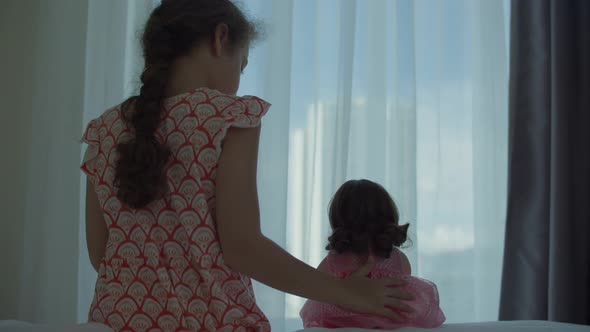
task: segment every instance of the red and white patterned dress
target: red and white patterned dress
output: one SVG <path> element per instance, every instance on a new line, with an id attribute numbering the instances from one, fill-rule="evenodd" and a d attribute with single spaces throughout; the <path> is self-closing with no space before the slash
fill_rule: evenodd
<path id="1" fill-rule="evenodd" d="M 172 156 L 166 169 L 169 194 L 141 209 L 130 209 L 117 198 L 113 183 L 117 144 L 134 135 L 122 117 L 120 106 L 107 111 L 99 118 L 90 122 L 82 140 L 89 145 L 82 166 L 95 187 L 108 229 L 108 238 L 105 256 L 100 265 L 94 298 L 89 314 L 89 321 L 103 323 L 118 331 L 269 331 L 270 327 L 267 319 L 256 304 L 250 279 L 232 271 L 224 262 L 214 218 L 216 172 L 224 138 L 229 127 L 257 127 L 270 104 L 256 97 L 237 97 L 200 87 L 188 93 L 165 99 L 161 125 L 155 135 L 171 149 Z"/>

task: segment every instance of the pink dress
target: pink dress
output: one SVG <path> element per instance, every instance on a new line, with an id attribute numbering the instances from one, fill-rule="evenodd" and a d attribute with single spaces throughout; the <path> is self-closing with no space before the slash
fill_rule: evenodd
<path id="1" fill-rule="evenodd" d="M 405 327 L 413 327 L 432 328 L 439 327 L 445 321 L 445 317 L 439 305 L 439 300 L 437 288 L 432 282 L 403 273 L 402 266 L 402 253 L 395 248 L 391 258 L 378 260 L 376 265 L 370 275 L 371 279 L 378 279 L 386 277 L 401 277 L 409 282 L 407 286 L 401 287 L 414 295 L 416 299 L 407 303 L 416 310 L 411 314 L 401 314 L 405 318 L 401 321 L 395 321 L 383 317 L 349 312 L 336 306 L 312 301 L 307 301 L 302 309 L 300 314 L 304 324 L 305 328 L 319 327 L 328 328 L 334 328 L 349 327 L 371 329 L 395 329 Z M 319 269 L 339 278 L 345 278 L 358 269 L 364 261 L 352 254 L 342 254 L 330 253 L 320 265 Z"/>
<path id="2" fill-rule="evenodd" d="M 105 256 L 100 265 L 94 296 L 88 320 L 105 324 L 117 331 L 270 331 L 269 322 L 256 303 L 250 279 L 231 270 L 225 263 L 215 224 L 215 198 L 216 172 L 224 138 L 229 127 L 257 127 L 271 104 L 255 97 L 238 97 L 225 95 L 213 90 L 202 88 L 165 100 L 161 124 L 156 133 L 158 139 L 171 147 L 172 156 L 165 170 L 169 194 L 141 209 L 130 209 L 116 197 L 116 190 L 113 184 L 117 143 L 131 137 L 132 132 L 123 119 L 120 107 L 111 109 L 89 124 L 83 139 L 88 145 L 82 168 L 94 185 L 108 230 L 108 237 Z"/>

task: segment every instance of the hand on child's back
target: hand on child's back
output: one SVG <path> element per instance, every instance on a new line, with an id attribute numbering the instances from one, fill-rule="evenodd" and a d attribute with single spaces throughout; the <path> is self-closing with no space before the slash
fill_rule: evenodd
<path id="1" fill-rule="evenodd" d="M 409 312 L 410 313 L 414 311 L 404 300 L 412 301 L 415 297 L 408 292 L 400 290 L 399 286 L 404 286 L 407 282 L 399 278 L 369 279 L 368 276 L 375 266 L 375 261 L 373 257 L 369 257 L 365 265 L 350 275 L 350 277 L 341 280 L 343 287 L 343 297 L 339 306 L 355 312 L 362 313 L 373 314 L 390 318 L 400 322 L 403 318 L 395 311 Z"/>

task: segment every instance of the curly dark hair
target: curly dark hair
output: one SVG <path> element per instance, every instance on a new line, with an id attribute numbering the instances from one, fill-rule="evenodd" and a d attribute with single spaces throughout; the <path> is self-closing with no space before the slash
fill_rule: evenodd
<path id="1" fill-rule="evenodd" d="M 349 252 L 360 255 L 371 254 L 378 257 L 389 258 L 394 248 L 406 243 L 409 224 L 399 225 L 399 212 L 395 203 L 389 194 L 380 184 L 367 180 L 352 180 L 343 184 L 335 194 L 330 204 L 329 215 L 330 222 L 333 232 L 329 239 L 329 243 L 326 249 L 335 251 L 340 254 Z"/>
<path id="2" fill-rule="evenodd" d="M 176 59 L 189 53 L 195 46 L 213 37 L 216 27 L 223 23 L 229 27 L 229 37 L 232 45 L 249 42 L 258 35 L 256 25 L 249 21 L 236 5 L 231 0 L 163 0 L 159 6 L 155 8 L 146 24 L 142 38 L 142 45 L 145 67 L 141 76 L 141 86 L 139 95 L 131 97 L 122 104 L 123 115 L 135 134 L 131 140 L 119 143 L 117 147 L 118 157 L 115 167 L 115 183 L 118 198 L 132 208 L 141 208 L 166 194 L 166 176 L 164 171 L 171 154 L 170 149 L 157 138 L 155 133 L 161 121 L 162 103 L 165 97 L 172 66 Z"/>

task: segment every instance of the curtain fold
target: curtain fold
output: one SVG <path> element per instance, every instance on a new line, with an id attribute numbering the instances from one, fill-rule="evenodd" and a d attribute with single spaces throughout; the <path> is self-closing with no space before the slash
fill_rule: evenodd
<path id="1" fill-rule="evenodd" d="M 512 2 L 510 102 L 510 182 L 500 316 L 501 320 L 528 319 L 550 320 L 590 325 L 590 245 L 587 239 L 590 234 L 590 146 L 590 95 L 590 3 L 586 1 L 521 0 Z"/>
<path id="2" fill-rule="evenodd" d="M 13 49 L 22 53 L 17 60 L 11 52 L 2 54 L 2 63 L 18 63 L 15 84 L 10 84 L 11 98 L 17 98 L 23 102 L 7 104 L 4 110 L 15 115 L 10 132 L 14 134 L 7 142 L 11 146 L 2 150 L 20 149 L 11 172 L 1 172 L 11 179 L 7 185 L 16 204 L 2 205 L 2 212 L 6 211 L 8 218 L 2 218 L 2 243 L 3 261 L 6 268 L 2 270 L 0 300 L 0 319 L 15 319 L 41 323 L 62 324 L 87 321 L 87 313 L 96 278 L 87 256 L 84 228 L 84 208 L 85 178 L 78 169 L 83 151 L 80 141 L 83 126 L 92 118 L 118 103 L 133 92 L 138 69 L 141 65 L 138 47 L 138 32 L 155 3 L 151 0 L 135 1 L 104 0 L 98 1 L 7 1 L 8 12 L 2 11 L 2 21 L 15 37 L 28 41 L 14 42 Z M 12 80 L 8 75 L 1 80 Z"/>
<path id="3" fill-rule="evenodd" d="M 10 113 L 19 113 L 26 121 L 12 124 L 21 136 L 11 137 L 10 144 L 22 138 L 26 144 L 16 143 L 13 148 L 21 148 L 20 154 L 25 156 L 17 172 L 2 175 L 12 178 L 19 178 L 20 188 L 14 190 L 20 202 L 16 205 L 6 207 L 9 212 L 18 210 L 19 219 L 2 220 L 2 229 L 4 224 L 19 225 L 19 233 L 12 235 L 17 239 L 8 250 L 18 264 L 11 265 L 5 264 L 0 278 L 4 287 L 11 288 L 12 292 L 5 297 L 4 292 L 0 297 L 10 306 L 8 318 L 51 323 L 66 323 L 75 321 L 77 309 L 76 292 L 78 259 L 79 199 L 79 178 L 77 166 L 81 149 L 78 139 L 82 120 L 86 29 L 88 1 L 71 1 L 29 1 L 24 4 L 7 3 L 7 7 L 26 9 L 12 17 L 6 17 L 10 31 L 20 38 L 27 38 L 18 32 L 22 25 L 29 25 L 24 31 L 31 29 L 30 48 L 14 48 L 25 54 L 15 62 L 26 68 L 23 72 L 26 84 L 12 87 L 15 95 L 28 101 L 20 107 L 5 109 Z M 17 276 L 14 281 L 4 279 L 6 274 Z M 6 149 L 8 159 L 12 149 Z M 3 80 L 12 78 L 3 75 Z"/>
<path id="4" fill-rule="evenodd" d="M 4 2 L 3 9 L 0 13 L 0 38 L 3 44 L 3 51 L 0 55 L 0 100 L 4 101 L 0 111 L 4 120 L 0 122 L 0 151 L 8 151 L 0 164 L 0 171 L 2 182 L 0 189 L 0 210 L 2 214 L 0 221 L 2 229 L 0 233 L 0 259 L 3 265 L 0 277 L 0 320 L 13 318 L 18 315 L 18 309 L 15 303 L 18 298 L 22 269 L 25 203 L 26 191 L 26 173 L 23 167 L 27 162 L 30 143 L 31 112 L 32 102 L 30 95 L 30 88 L 33 81 L 34 71 L 31 65 L 34 61 L 35 55 L 37 24 L 24 24 L 20 19 L 19 14 L 26 11 L 31 18 L 36 18 L 39 14 L 38 8 L 30 3 L 16 0 Z M 14 27 L 18 27 L 19 34 L 14 34 Z"/>
<path id="5" fill-rule="evenodd" d="M 471 102 L 473 139 L 472 147 L 473 173 L 473 221 L 475 249 L 474 254 L 474 276 L 475 316 L 489 320 L 496 319 L 492 314 L 498 310 L 502 260 L 502 250 L 505 225 L 508 160 L 507 148 L 508 144 L 508 91 L 507 87 L 508 69 L 508 57 L 495 58 L 496 53 L 488 52 L 486 44 L 499 48 L 496 52 L 507 53 L 507 44 L 505 38 L 506 24 L 495 18 L 503 16 L 502 8 L 489 1 L 471 2 L 472 19 L 480 24 L 481 29 L 474 29 L 469 37 L 474 45 L 472 66 L 473 76 L 472 98 Z"/>

